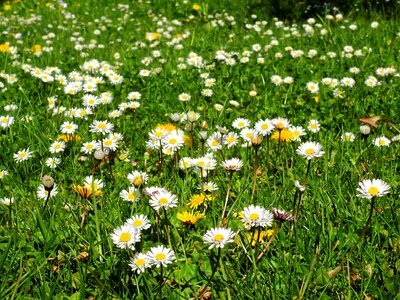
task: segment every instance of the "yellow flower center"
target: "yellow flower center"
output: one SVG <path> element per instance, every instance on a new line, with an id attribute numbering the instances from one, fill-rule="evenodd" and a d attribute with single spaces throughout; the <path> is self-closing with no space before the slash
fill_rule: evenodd
<path id="1" fill-rule="evenodd" d="M 166 258 L 166 254 L 162 253 L 159 253 L 155 255 L 155 259 L 158 261 L 164 261 Z"/>
<path id="2" fill-rule="evenodd" d="M 127 197 L 129 198 L 127 199 L 134 200 L 136 199 L 136 195 L 133 193 L 129 193 Z"/>
<path id="3" fill-rule="evenodd" d="M 160 203 L 158 204 L 164 205 L 168 204 L 168 199 L 166 198 L 160 198 L 158 202 Z"/>
<path id="4" fill-rule="evenodd" d="M 126 232 L 125 232 L 121 234 L 120 237 L 120 242 L 124 242 L 124 243 L 128 242 L 131 238 L 131 234 Z"/>
<path id="5" fill-rule="evenodd" d="M 140 227 L 143 223 L 143 221 L 139 219 L 137 221 L 136 219 L 133 223 L 134 226 L 136 227 Z"/>
<path id="6" fill-rule="evenodd" d="M 372 186 L 372 188 L 371 186 L 368 190 L 368 193 L 373 196 L 376 196 L 379 192 L 378 188 Z"/>
<path id="7" fill-rule="evenodd" d="M 142 267 L 145 263 L 146 262 L 145 259 L 141 258 L 138 258 L 135 263 L 137 267 Z"/>
<path id="8" fill-rule="evenodd" d="M 385 143 L 386 142 L 382 139 L 380 139 L 379 142 L 380 145 L 384 145 Z"/>
<path id="9" fill-rule="evenodd" d="M 277 122 L 275 126 L 279 129 L 285 128 L 284 127 L 284 123 L 282 122 L 278 122 L 278 124 Z"/>
<path id="10" fill-rule="evenodd" d="M 239 122 L 238 125 L 240 127 L 244 127 L 244 122 Z"/>
<path id="11" fill-rule="evenodd" d="M 201 168 L 204 167 L 205 163 L 203 161 L 199 161 L 197 164 L 197 166 Z"/>
<path id="12" fill-rule="evenodd" d="M 311 155 L 315 153 L 315 150 L 311 148 L 308 149 L 304 152 L 309 155 Z"/>
<path id="13" fill-rule="evenodd" d="M 316 129 L 317 127 L 318 126 L 314 123 L 310 125 L 311 128 Z"/>
<path id="14" fill-rule="evenodd" d="M 108 147 L 112 145 L 112 141 L 111 140 L 107 140 L 105 141 L 104 142 L 104 146 Z"/>
<path id="15" fill-rule="evenodd" d="M 224 237 L 222 234 L 216 234 L 214 237 L 214 241 L 220 242 L 221 241 L 225 238 Z"/>
<path id="16" fill-rule="evenodd" d="M 258 220 L 259 218 L 259 214 L 255 213 L 251 213 L 249 217 L 249 220 L 254 221 Z"/>
<path id="17" fill-rule="evenodd" d="M 216 147 L 217 145 L 218 147 L 219 143 L 217 140 L 213 140 L 212 142 L 212 146 Z"/>
<path id="18" fill-rule="evenodd" d="M 177 140 L 175 138 L 171 138 L 169 141 L 170 144 L 173 145 L 177 143 Z"/>
<path id="19" fill-rule="evenodd" d="M 101 129 L 106 129 L 106 124 L 102 123 L 101 123 L 99 125 L 98 123 L 98 128 Z"/>
<path id="20" fill-rule="evenodd" d="M 135 186 L 139 186 L 142 182 L 141 176 L 140 178 L 139 176 L 137 177 L 133 180 L 133 182 Z"/>
<path id="21" fill-rule="evenodd" d="M 267 130 L 269 128 L 268 124 L 262 124 L 261 127 L 262 130 Z"/>
<path id="22" fill-rule="evenodd" d="M 232 137 L 228 137 L 227 140 L 227 142 L 230 144 L 234 143 L 235 139 L 235 138 L 231 136 Z"/>
<path id="23" fill-rule="evenodd" d="M 27 157 L 27 154 L 24 152 L 23 152 L 19 154 L 19 158 L 23 158 Z"/>

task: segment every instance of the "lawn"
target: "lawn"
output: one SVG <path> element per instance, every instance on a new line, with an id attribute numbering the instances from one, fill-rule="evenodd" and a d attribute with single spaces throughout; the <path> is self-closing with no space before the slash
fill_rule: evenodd
<path id="1" fill-rule="evenodd" d="M 311 17 L 296 21 L 267 16 L 256 1 L 178 1 L 9 1 L 0 5 L 0 299 L 391 299 L 398 299 L 400 292 L 400 161 L 399 72 L 400 30 L 397 19 L 376 12 L 367 16 L 354 10 L 346 13 L 328 6 Z"/>

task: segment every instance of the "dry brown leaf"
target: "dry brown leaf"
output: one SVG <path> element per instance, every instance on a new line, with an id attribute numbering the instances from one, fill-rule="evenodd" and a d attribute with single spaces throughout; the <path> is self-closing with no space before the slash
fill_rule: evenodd
<path id="1" fill-rule="evenodd" d="M 363 123 L 367 124 L 373 127 L 377 127 L 377 121 L 381 120 L 383 118 L 380 116 L 377 116 L 373 117 L 363 117 L 359 118 L 359 121 Z"/>

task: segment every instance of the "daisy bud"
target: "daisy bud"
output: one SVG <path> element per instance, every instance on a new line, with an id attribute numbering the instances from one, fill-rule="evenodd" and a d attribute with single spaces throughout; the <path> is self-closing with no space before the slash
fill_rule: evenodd
<path id="1" fill-rule="evenodd" d="M 207 140 L 208 135 L 207 132 L 208 131 L 200 131 L 199 133 L 199 137 L 201 141 L 203 141 Z"/>
<path id="2" fill-rule="evenodd" d="M 48 175 L 46 175 L 42 177 L 42 183 L 45 188 L 47 191 L 51 191 L 53 189 L 54 185 L 54 179 L 50 176 Z"/>
<path id="3" fill-rule="evenodd" d="M 371 129 L 369 125 L 362 125 L 361 127 L 360 125 L 360 130 L 361 134 L 366 136 L 370 134 Z"/>
<path id="4" fill-rule="evenodd" d="M 94 156 L 97 160 L 101 160 L 104 159 L 105 155 L 105 152 L 99 149 L 95 151 Z"/>

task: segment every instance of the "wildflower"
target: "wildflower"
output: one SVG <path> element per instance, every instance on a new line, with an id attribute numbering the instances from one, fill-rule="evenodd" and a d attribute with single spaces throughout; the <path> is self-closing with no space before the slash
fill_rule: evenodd
<path id="1" fill-rule="evenodd" d="M 294 136 L 291 130 L 284 128 L 286 129 L 279 130 L 275 130 L 271 137 L 272 140 L 286 142 L 290 142 L 294 140 Z"/>
<path id="2" fill-rule="evenodd" d="M 205 192 L 210 193 L 214 191 L 218 190 L 218 186 L 213 182 L 205 182 L 199 186 L 198 189 L 203 190 Z"/>
<path id="3" fill-rule="evenodd" d="M 84 185 L 86 188 L 90 188 L 96 190 L 101 190 L 104 186 L 104 184 L 101 179 L 94 179 L 92 175 L 85 177 L 84 181 Z"/>
<path id="4" fill-rule="evenodd" d="M 52 169 L 55 169 L 57 166 L 61 161 L 59 158 L 53 157 L 49 157 L 51 158 L 46 159 L 45 163 L 46 165 L 47 166 Z"/>
<path id="5" fill-rule="evenodd" d="M 251 227 L 261 227 L 272 226 L 273 218 L 273 216 L 271 212 L 262 207 L 258 206 L 251 205 L 247 207 L 242 211 L 242 220 L 245 225 Z"/>
<path id="6" fill-rule="evenodd" d="M 47 188 L 42 184 L 40 184 L 37 191 L 37 197 L 40 199 L 47 199 L 48 197 L 51 198 L 57 195 L 58 193 L 57 185 L 55 183 L 51 189 Z"/>
<path id="7" fill-rule="evenodd" d="M 181 221 L 187 226 L 195 225 L 199 220 L 205 217 L 205 213 L 195 214 L 191 212 L 184 212 L 182 213 L 178 213 L 177 215 L 177 219 Z"/>
<path id="8" fill-rule="evenodd" d="M 116 151 L 119 145 L 118 141 L 112 138 L 109 137 L 102 140 L 101 143 L 103 146 L 105 152 L 112 151 Z"/>
<path id="9" fill-rule="evenodd" d="M 379 24 L 379 23 L 375 21 L 373 22 L 372 22 L 370 26 L 372 26 L 370 27 L 374 29 L 378 28 Z"/>
<path id="10" fill-rule="evenodd" d="M 139 200 L 140 196 L 139 190 L 134 187 L 129 187 L 128 190 L 122 190 L 120 193 L 120 197 L 123 198 L 124 201 L 134 202 Z"/>
<path id="11" fill-rule="evenodd" d="M 204 241 L 206 244 L 210 244 L 209 249 L 211 249 L 215 247 L 218 248 L 224 248 L 226 244 L 234 242 L 234 238 L 236 234 L 229 228 L 224 228 L 220 227 L 218 228 L 214 228 L 207 231 L 203 237 Z"/>
<path id="12" fill-rule="evenodd" d="M 185 102 L 190 101 L 191 97 L 190 95 L 186 93 L 183 93 L 179 95 L 178 98 L 179 100 Z"/>
<path id="13" fill-rule="evenodd" d="M 231 158 L 233 159 L 229 159 L 222 162 L 221 166 L 225 169 L 232 172 L 232 171 L 236 171 L 240 170 L 243 165 L 243 163 L 240 159 L 236 158 Z"/>
<path id="14" fill-rule="evenodd" d="M 183 146 L 184 142 L 184 138 L 183 137 L 184 135 L 182 131 L 173 131 L 169 133 L 161 140 L 164 149 L 170 149 L 173 151 L 175 151 L 179 149 Z"/>
<path id="15" fill-rule="evenodd" d="M 312 82 L 308 82 L 307 85 L 307 89 L 312 93 L 318 93 L 319 89 L 318 83 Z"/>
<path id="16" fill-rule="evenodd" d="M 290 128 L 289 126 L 289 130 L 292 134 L 292 137 L 294 141 L 301 141 L 300 137 L 306 134 L 305 130 L 300 126 L 291 126 Z"/>
<path id="17" fill-rule="evenodd" d="M 30 149 L 28 147 L 27 149 L 21 150 L 17 152 L 17 153 L 13 155 L 14 159 L 17 163 L 19 163 L 23 161 L 25 161 L 32 157 L 33 152 L 28 150 Z"/>
<path id="18" fill-rule="evenodd" d="M 290 126 L 290 122 L 285 118 L 278 117 L 271 120 L 272 123 L 276 130 L 281 130 L 285 128 L 289 128 Z"/>
<path id="19" fill-rule="evenodd" d="M 10 174 L 9 173 L 7 170 L 4 170 L 0 169 L 0 179 L 2 179 L 6 176 Z"/>
<path id="20" fill-rule="evenodd" d="M 134 257 L 132 258 L 131 259 L 131 263 L 128 265 L 131 267 L 132 271 L 137 272 L 137 274 L 143 273 L 144 272 L 146 268 L 150 266 L 149 260 L 147 255 L 143 253 L 136 253 Z"/>
<path id="21" fill-rule="evenodd" d="M 64 122 L 61 126 L 61 132 L 63 133 L 70 134 L 74 134 L 78 127 L 79 126 L 71 122 Z"/>
<path id="22" fill-rule="evenodd" d="M 280 210 L 274 207 L 273 209 L 272 207 L 272 212 L 276 220 L 281 221 L 279 222 L 292 221 L 295 219 L 295 216 L 291 214 L 286 213 L 284 210 Z"/>
<path id="23" fill-rule="evenodd" d="M 391 142 L 390 139 L 387 138 L 383 136 L 381 137 L 376 138 L 373 140 L 373 144 L 378 147 L 387 146 L 389 146 Z"/>
<path id="24" fill-rule="evenodd" d="M 167 209 L 171 208 L 176 207 L 178 202 L 178 198 L 170 192 L 168 191 L 162 191 L 152 195 L 149 204 L 157 211 L 161 208 Z"/>
<path id="25" fill-rule="evenodd" d="M 207 201 L 211 200 L 211 196 L 206 196 L 205 194 L 201 193 L 199 194 L 197 194 L 193 195 L 187 204 L 191 210 L 200 208 L 198 207 L 206 203 L 206 201 Z"/>
<path id="26" fill-rule="evenodd" d="M 81 152 L 85 153 L 86 154 L 90 154 L 94 151 L 100 148 L 101 147 L 99 142 L 95 141 L 91 141 L 83 144 L 81 148 Z"/>
<path id="27" fill-rule="evenodd" d="M 262 244 L 265 243 L 265 239 L 273 234 L 274 231 L 272 230 L 268 230 L 266 231 L 261 231 L 259 232 L 257 231 L 253 233 L 249 233 L 247 236 L 247 240 L 252 243 L 250 244 L 253 246 L 254 246 L 258 243 Z"/>
<path id="28" fill-rule="evenodd" d="M 223 139 L 223 143 L 229 148 L 236 146 L 239 140 L 239 136 L 234 132 L 230 132 L 226 135 L 224 135 Z"/>
<path id="29" fill-rule="evenodd" d="M 95 120 L 90 126 L 90 131 L 94 133 L 100 133 L 104 134 L 111 133 L 112 131 L 114 126 L 110 123 L 106 121 L 99 121 Z"/>
<path id="30" fill-rule="evenodd" d="M 274 126 L 271 121 L 272 120 L 266 119 L 264 120 L 259 120 L 255 125 L 255 130 L 260 134 L 263 136 L 266 136 L 270 134 L 275 127 Z"/>
<path id="31" fill-rule="evenodd" d="M 250 126 L 250 121 L 246 119 L 242 118 L 237 118 L 237 119 L 233 121 L 232 126 L 233 128 L 238 129 L 246 128 Z"/>
<path id="32" fill-rule="evenodd" d="M 192 165 L 192 159 L 189 157 L 182 157 L 179 161 L 179 168 L 182 169 L 187 169 L 191 167 Z"/>
<path id="33" fill-rule="evenodd" d="M 221 133 L 217 132 L 215 132 L 210 136 L 209 136 L 206 142 L 208 147 L 213 151 L 222 149 L 223 142 Z"/>
<path id="34" fill-rule="evenodd" d="M 50 153 L 59 153 L 64 151 L 66 145 L 64 141 L 56 141 L 52 143 L 49 149 Z"/>
<path id="35" fill-rule="evenodd" d="M 7 128 L 11 126 L 14 122 L 14 117 L 10 116 L 6 115 L 8 116 L 0 116 L 0 127 L 3 128 Z"/>
<path id="36" fill-rule="evenodd" d="M 315 133 L 319 131 L 320 129 L 320 125 L 318 121 L 316 120 L 311 120 L 308 125 L 307 129 L 313 133 Z"/>
<path id="37" fill-rule="evenodd" d="M 253 129 L 247 128 L 243 128 L 240 133 L 240 135 L 244 141 L 249 142 L 250 142 L 257 137 L 257 132 Z"/>
<path id="38" fill-rule="evenodd" d="M 82 186 L 78 185 L 73 185 L 72 188 L 82 199 L 91 199 L 93 194 L 95 195 L 97 197 L 101 196 L 102 195 L 102 191 L 98 189 L 96 189 L 95 188 L 94 193 L 91 187 Z"/>
<path id="39" fill-rule="evenodd" d="M 133 171 L 132 172 L 128 174 L 127 179 L 136 187 L 138 187 L 147 183 L 148 177 L 147 172 Z"/>
<path id="40" fill-rule="evenodd" d="M 343 141 L 352 142 L 354 141 L 355 137 L 355 135 L 351 132 L 347 132 L 343 133 L 341 138 L 342 138 Z"/>
<path id="41" fill-rule="evenodd" d="M 0 198 L 0 204 L 7 205 L 5 206 L 10 206 L 12 203 L 13 205 L 14 199 L 13 197 L 9 198 L 5 197 L 6 198 Z"/>
<path id="42" fill-rule="evenodd" d="M 147 256 L 149 260 L 149 264 L 151 265 L 155 265 L 156 267 L 160 267 L 162 266 L 167 267 L 167 265 L 172 263 L 172 262 L 176 260 L 175 254 L 174 251 L 161 245 L 156 247 L 152 247 L 147 254 Z"/>
<path id="43" fill-rule="evenodd" d="M 111 235 L 111 238 L 113 242 L 118 248 L 125 249 L 130 249 L 134 250 L 134 245 L 135 243 L 140 241 L 141 240 L 141 236 L 140 231 L 137 230 L 131 226 L 125 225 L 124 225 L 115 229 Z"/>
<path id="44" fill-rule="evenodd" d="M 389 193 L 390 187 L 387 183 L 380 179 L 373 179 L 371 180 L 367 179 L 369 180 L 364 180 L 358 183 L 360 187 L 356 189 L 360 194 L 357 195 L 357 197 L 365 198 L 367 199 L 371 199 L 375 197 L 381 197 Z"/>
<path id="45" fill-rule="evenodd" d="M 314 158 L 321 157 L 324 153 L 324 151 L 322 151 L 322 145 L 317 142 L 304 142 L 306 143 L 302 143 L 297 149 L 296 152 L 297 154 L 302 156 L 307 159 L 310 160 Z"/>
<path id="46" fill-rule="evenodd" d="M 149 220 L 146 215 L 141 214 L 139 215 L 135 215 L 130 218 L 126 220 L 125 225 L 128 225 L 133 227 L 137 230 L 142 231 L 140 230 L 145 230 L 151 227 L 151 225 Z"/>

